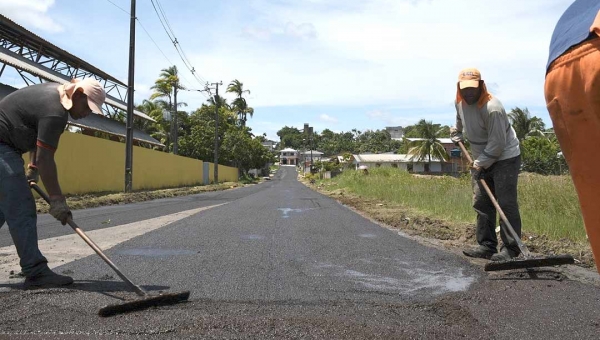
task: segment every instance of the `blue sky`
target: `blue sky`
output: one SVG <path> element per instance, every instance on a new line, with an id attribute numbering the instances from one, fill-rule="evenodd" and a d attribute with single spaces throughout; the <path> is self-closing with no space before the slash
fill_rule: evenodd
<path id="1" fill-rule="evenodd" d="M 328 128 L 335 131 L 381 129 L 387 126 L 410 125 L 423 118 L 437 123 L 452 125 L 455 117 L 453 102 L 458 71 L 465 67 L 478 67 L 491 92 L 499 98 L 508 110 L 516 106 L 527 108 L 551 126 L 544 99 L 543 88 L 549 41 L 556 22 L 572 0 L 240 0 L 160 0 L 171 26 L 186 55 L 202 80 L 227 84 L 234 79 L 240 80 L 251 93 L 247 99 L 256 112 L 248 124 L 256 134 L 266 133 L 269 138 L 279 140 L 275 132 L 285 125 L 300 128 L 307 122 L 318 131 Z M 130 0 L 0 0 L 0 12 L 37 34 L 125 82 L 127 78 L 129 35 L 129 16 L 110 2 L 129 12 Z M 149 97 L 152 85 L 161 69 L 173 64 L 178 66 L 185 86 L 196 89 L 203 87 L 185 67 L 163 29 L 149 0 L 137 0 L 137 17 L 166 56 L 162 54 L 138 24 L 136 38 L 136 103 Z M 182 92 L 178 99 L 188 103 L 189 111 L 199 107 L 206 98 L 198 92 Z M 1 82 L 20 87 L 22 83 L 16 75 L 9 72 L 2 76 Z"/>

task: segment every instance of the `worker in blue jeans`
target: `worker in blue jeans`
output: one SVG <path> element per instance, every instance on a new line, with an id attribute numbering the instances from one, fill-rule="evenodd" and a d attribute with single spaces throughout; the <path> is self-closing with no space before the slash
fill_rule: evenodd
<path id="1" fill-rule="evenodd" d="M 74 283 L 71 277 L 57 274 L 50 270 L 46 259 L 39 250 L 37 236 L 37 214 L 35 202 L 28 182 L 37 182 L 40 175 L 50 198 L 50 206 L 49 213 L 64 225 L 72 215 L 60 188 L 54 156 L 61 135 L 65 129 L 70 115 L 74 119 L 84 118 L 93 112 L 101 113 L 100 108 L 106 98 L 103 87 L 95 80 L 89 78 L 80 81 L 76 80 L 65 84 L 47 83 L 25 87 L 10 94 L 0 101 L 0 228 L 6 221 L 20 260 L 20 265 L 25 276 L 25 288 L 45 288 L 65 286 Z M 30 162 L 25 170 L 22 154 L 30 153 Z"/>

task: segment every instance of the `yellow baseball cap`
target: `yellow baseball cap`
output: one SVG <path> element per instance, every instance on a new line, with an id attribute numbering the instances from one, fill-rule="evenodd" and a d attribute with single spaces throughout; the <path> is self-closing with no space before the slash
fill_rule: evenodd
<path id="1" fill-rule="evenodd" d="M 478 69 L 474 68 L 467 68 L 460 71 L 458 79 L 459 83 L 459 88 L 462 89 L 469 87 L 475 87 L 475 88 L 479 87 L 479 82 L 481 79 L 481 74 Z"/>

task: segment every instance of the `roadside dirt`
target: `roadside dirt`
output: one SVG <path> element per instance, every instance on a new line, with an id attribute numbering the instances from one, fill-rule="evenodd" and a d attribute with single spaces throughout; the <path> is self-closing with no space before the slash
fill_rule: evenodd
<path id="1" fill-rule="evenodd" d="M 457 253 L 470 246 L 476 246 L 475 229 L 475 224 L 464 224 L 431 218 L 399 204 L 391 203 L 360 196 L 343 189 L 330 190 L 327 185 L 318 184 L 311 184 L 307 181 L 299 177 L 306 185 L 321 193 L 331 197 L 366 217 L 371 219 L 386 227 L 397 230 L 414 237 L 423 238 L 430 242 L 446 248 L 453 248 Z M 569 254 L 573 256 L 578 266 L 592 269 L 596 267 L 589 244 L 577 243 L 565 239 L 557 240 L 550 240 L 545 236 L 523 232 L 523 240 L 530 251 L 534 253 L 547 255 L 558 254 Z"/>
<path id="2" fill-rule="evenodd" d="M 103 206 L 134 203 L 163 198 L 168 198 L 180 196 L 191 195 L 206 192 L 218 191 L 232 189 L 246 186 L 254 184 L 244 184 L 237 182 L 225 182 L 223 183 L 200 186 L 184 187 L 167 189 L 140 191 L 129 193 L 96 193 L 92 194 L 67 196 L 67 203 L 72 210 L 82 209 Z M 49 208 L 48 204 L 41 198 L 36 198 L 37 213 L 47 213 Z"/>

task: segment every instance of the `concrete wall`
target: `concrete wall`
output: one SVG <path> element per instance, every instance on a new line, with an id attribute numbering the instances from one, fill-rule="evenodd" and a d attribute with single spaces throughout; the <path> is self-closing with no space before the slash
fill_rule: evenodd
<path id="1" fill-rule="evenodd" d="M 79 194 L 95 192 L 124 192 L 125 144 L 108 140 L 64 131 L 60 139 L 59 147 L 55 156 L 61 188 L 65 194 Z M 203 184 L 203 161 L 149 149 L 133 146 L 133 190 L 154 189 Z M 219 181 L 238 181 L 237 168 L 219 165 Z M 214 163 L 209 165 L 210 173 L 210 180 L 213 180 Z M 29 163 L 29 154 L 24 154 L 25 164 Z"/>

